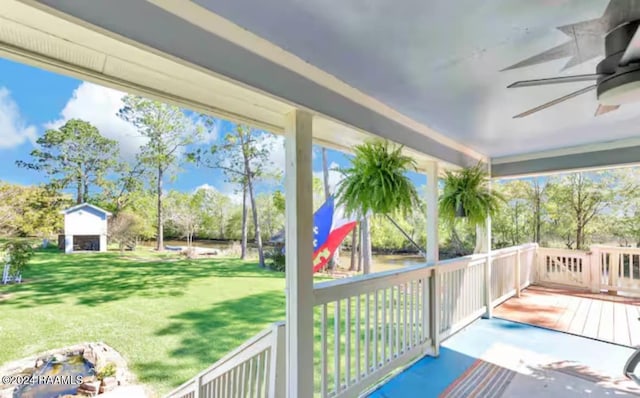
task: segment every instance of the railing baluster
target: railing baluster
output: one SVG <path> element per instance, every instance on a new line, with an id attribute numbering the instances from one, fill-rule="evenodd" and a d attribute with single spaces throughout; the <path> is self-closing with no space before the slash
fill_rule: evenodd
<path id="1" fill-rule="evenodd" d="M 328 374 L 327 342 L 327 304 L 323 304 L 321 312 L 321 381 L 321 396 L 324 398 L 328 396 L 327 384 Z"/>
<path id="2" fill-rule="evenodd" d="M 407 321 L 407 304 L 408 306 L 407 299 L 407 282 L 402 285 L 403 287 L 403 325 L 402 348 L 402 352 L 405 353 L 407 352 L 407 326 L 408 328 Z"/>
<path id="3" fill-rule="evenodd" d="M 387 295 L 386 294 L 386 289 L 382 289 L 382 304 L 381 333 L 381 354 L 380 359 L 382 364 L 386 364 L 386 356 L 387 330 L 387 316 L 386 305 L 387 307 L 386 299 Z"/>
<path id="4" fill-rule="evenodd" d="M 393 339 L 394 325 L 394 300 L 395 302 L 394 293 L 394 288 L 393 286 L 389 288 L 389 301 L 388 299 L 389 307 L 389 323 L 388 336 L 389 340 L 388 343 L 389 351 L 389 355 L 390 361 L 394 359 L 395 355 L 393 347 L 394 337 Z"/>
<path id="5" fill-rule="evenodd" d="M 357 294 L 356 299 L 356 337 L 355 341 L 356 347 L 355 346 L 356 363 L 356 382 L 360 381 L 361 375 L 361 353 L 360 351 L 362 335 L 361 334 L 361 296 Z"/>
<path id="6" fill-rule="evenodd" d="M 347 298 L 346 301 L 345 326 L 345 334 L 346 332 L 345 341 L 345 384 L 347 388 L 351 383 L 350 373 L 351 361 L 351 346 L 350 342 L 351 334 L 351 298 Z"/>
<path id="7" fill-rule="evenodd" d="M 377 370 L 378 364 L 378 354 L 379 356 L 378 348 L 379 320 L 379 290 L 376 289 L 374 293 L 374 336 L 373 334 L 374 339 L 373 362 L 373 368 Z"/>
<path id="8" fill-rule="evenodd" d="M 396 294 L 396 320 L 395 345 L 395 349 L 396 355 L 400 355 L 400 335 L 401 311 L 400 313 L 401 308 L 400 303 L 401 295 L 400 286 L 396 284 L 395 288 Z"/>
<path id="9" fill-rule="evenodd" d="M 365 337 L 365 374 L 368 374 L 370 371 L 370 339 L 371 329 L 370 320 L 371 316 L 370 307 L 370 295 L 368 292 L 366 295 L 365 310 L 366 314 L 365 321 L 365 332 L 366 330 Z"/>
<path id="10" fill-rule="evenodd" d="M 337 300 L 335 303 L 334 312 L 334 371 L 335 391 L 337 395 L 341 390 L 340 363 L 341 354 L 340 356 L 340 342 L 341 338 L 340 327 L 340 304 L 341 300 Z"/>

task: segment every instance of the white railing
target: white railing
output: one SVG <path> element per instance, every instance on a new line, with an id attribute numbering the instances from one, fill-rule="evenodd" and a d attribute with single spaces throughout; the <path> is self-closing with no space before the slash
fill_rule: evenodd
<path id="1" fill-rule="evenodd" d="M 527 286 L 532 280 L 535 264 L 537 244 L 530 244 L 496 251 L 490 255 L 473 255 L 440 262 L 436 265 L 430 264 L 358 277 L 319 283 L 314 286 L 315 314 L 316 367 L 315 393 L 321 397 L 353 397 L 393 370 L 425 354 L 436 354 L 440 342 L 487 312 L 487 306 L 493 307 Z M 487 265 L 490 257 L 492 266 Z"/>
<path id="2" fill-rule="evenodd" d="M 440 262 L 436 265 L 428 264 L 368 275 L 323 282 L 314 285 L 314 353 L 315 395 L 322 397 L 355 397 L 397 368 L 407 364 L 425 354 L 437 355 L 440 342 L 466 326 L 506 299 L 516 294 L 535 280 L 537 244 L 530 244 L 495 251 L 490 254 L 473 255 Z M 284 323 L 279 323 L 259 334 L 168 395 L 172 398 L 284 397 L 285 356 Z"/>
<path id="3" fill-rule="evenodd" d="M 485 280 L 487 259 L 487 255 L 475 255 L 439 262 L 438 267 L 439 286 L 441 291 L 439 335 L 442 340 L 451 335 L 486 312 L 486 285 Z"/>
<path id="4" fill-rule="evenodd" d="M 278 322 L 258 334 L 202 372 L 167 395 L 167 397 L 180 398 L 275 398 L 284 397 L 285 334 L 285 322 Z"/>
<path id="5" fill-rule="evenodd" d="M 583 287 L 591 287 L 591 256 L 589 252 L 562 249 L 538 248 L 538 269 L 537 282 L 558 284 L 570 286 Z"/>
<path id="6" fill-rule="evenodd" d="M 316 346 L 317 369 L 316 391 L 322 397 L 334 397 L 353 396 L 395 368 L 426 352 L 431 344 L 431 314 L 429 304 L 433 281 L 434 267 L 424 265 L 402 270 L 384 272 L 371 275 L 316 284 L 314 288 L 316 322 Z"/>
<path id="7" fill-rule="evenodd" d="M 599 285 L 599 290 L 605 290 L 621 292 L 627 294 L 640 294 L 640 248 L 597 246 L 592 247 L 593 260 L 595 264 L 593 273 L 594 285 Z"/>

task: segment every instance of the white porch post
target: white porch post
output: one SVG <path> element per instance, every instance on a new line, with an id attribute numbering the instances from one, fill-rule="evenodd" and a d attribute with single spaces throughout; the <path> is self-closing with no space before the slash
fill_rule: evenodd
<path id="1" fill-rule="evenodd" d="M 491 318 L 493 312 L 491 283 L 492 277 L 492 230 L 491 217 L 488 215 L 485 226 L 485 241 L 487 257 L 485 267 L 485 295 L 486 311 L 483 318 Z M 489 177 L 488 185 L 490 190 L 492 189 L 491 184 L 491 164 L 489 160 L 487 165 Z"/>
<path id="2" fill-rule="evenodd" d="M 432 262 L 436 263 L 439 259 L 439 253 L 438 218 L 438 175 L 439 171 L 437 162 L 429 162 L 427 166 L 426 202 L 427 214 L 427 238 L 426 259 L 428 263 Z"/>
<path id="3" fill-rule="evenodd" d="M 286 370 L 286 398 L 311 397 L 313 393 L 313 279 L 312 271 L 313 235 L 312 178 L 312 114 L 297 110 L 287 115 L 285 128 L 286 146 L 285 186 L 286 208 Z"/>
<path id="4" fill-rule="evenodd" d="M 439 355 L 440 338 L 440 291 L 439 274 L 437 268 L 437 263 L 439 259 L 438 210 L 438 176 L 439 172 L 437 162 L 429 162 L 427 166 L 426 202 L 427 232 L 426 262 L 436 266 L 429 279 L 430 283 L 429 288 L 428 306 L 429 310 L 429 323 L 430 327 L 429 331 L 432 342 L 432 353 L 435 357 Z"/>

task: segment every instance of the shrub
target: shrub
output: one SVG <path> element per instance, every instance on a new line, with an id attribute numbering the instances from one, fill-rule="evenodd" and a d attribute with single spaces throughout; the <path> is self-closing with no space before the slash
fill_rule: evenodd
<path id="1" fill-rule="evenodd" d="M 114 363 L 110 362 L 97 372 L 97 377 L 100 381 L 108 377 L 111 377 L 116 375 L 116 366 Z"/>
<path id="2" fill-rule="evenodd" d="M 283 246 L 276 246 L 274 249 L 266 253 L 266 258 L 267 256 L 269 268 L 275 271 L 280 272 L 285 272 L 286 268 L 285 261 L 285 255 L 283 252 Z"/>
<path id="3" fill-rule="evenodd" d="M 20 240 L 7 241 L 2 247 L 2 249 L 5 253 L 5 262 L 10 265 L 10 271 L 13 276 L 20 274 L 28 268 L 29 262 L 34 255 L 34 251 L 31 245 L 28 241 Z"/>

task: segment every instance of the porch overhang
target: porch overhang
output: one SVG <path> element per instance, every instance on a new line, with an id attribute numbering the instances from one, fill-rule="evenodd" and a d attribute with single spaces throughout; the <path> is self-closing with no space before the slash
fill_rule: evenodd
<path id="1" fill-rule="evenodd" d="M 285 116 L 295 109 L 310 111 L 314 116 L 314 142 L 323 146 L 349 153 L 352 147 L 372 137 L 383 137 L 405 146 L 407 154 L 416 159 L 420 170 L 425 170 L 429 162 L 436 160 L 448 168 L 472 165 L 480 161 L 488 162 L 487 157 L 405 116 L 315 67 L 208 11 L 203 11 L 193 2 L 124 0 L 85 2 L 58 0 L 7 0 L 0 11 L 0 16 L 4 29 L 0 30 L 0 55 L 12 59 L 124 91 L 155 98 L 233 121 L 245 123 L 279 134 L 283 133 Z"/>

